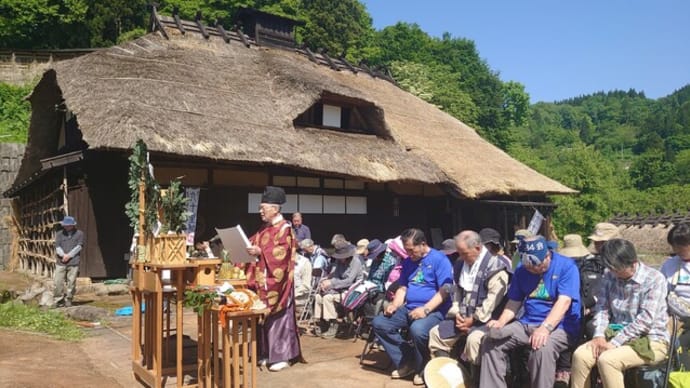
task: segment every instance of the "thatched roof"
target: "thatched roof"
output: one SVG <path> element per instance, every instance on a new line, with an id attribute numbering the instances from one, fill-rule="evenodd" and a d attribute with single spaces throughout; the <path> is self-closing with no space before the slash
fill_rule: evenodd
<path id="1" fill-rule="evenodd" d="M 363 72 L 339 71 L 315 62 L 293 50 L 255 46 L 247 47 L 236 41 L 227 42 L 214 34 L 207 40 L 199 34 L 166 27 L 167 38 L 157 31 L 125 44 L 55 64 L 44 76 L 30 98 L 35 108 L 36 101 L 54 99 L 54 90 L 60 91 L 68 109 L 76 114 L 83 137 L 90 149 L 126 150 L 141 137 L 152 151 L 236 162 L 296 167 L 310 171 L 354 177 L 377 182 L 417 182 L 446 185 L 462 197 L 473 198 L 498 194 L 516 195 L 570 193 L 574 191 L 518 162 L 480 137 L 476 131 L 430 104 L 402 90 L 392 83 Z M 293 120 L 325 95 L 339 96 L 373 107 L 377 135 L 351 134 L 324 129 L 294 127 Z M 54 135 L 37 133 L 41 119 L 33 112 L 25 169 L 17 182 L 36 170 L 37 159 L 52 156 L 44 153 L 55 144 Z"/>

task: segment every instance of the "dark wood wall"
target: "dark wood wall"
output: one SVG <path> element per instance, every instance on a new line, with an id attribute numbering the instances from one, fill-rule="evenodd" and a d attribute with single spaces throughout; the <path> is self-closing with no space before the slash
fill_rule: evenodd
<path id="1" fill-rule="evenodd" d="M 85 234 L 85 244 L 80 267 L 80 275 L 95 278 L 119 278 L 127 276 L 128 264 L 125 260 L 125 254 L 128 253 L 133 232 L 124 213 L 124 207 L 129 198 L 129 190 L 127 186 L 127 163 L 125 155 L 111 154 L 90 155 L 82 164 L 69 167 L 76 182 L 70 185 L 69 196 L 70 213 L 76 217 L 79 227 Z"/>
<path id="2" fill-rule="evenodd" d="M 508 239 L 512 238 L 517 220 L 529 221 L 533 209 L 492 206 L 485 205 L 478 201 L 462 201 L 445 196 L 428 197 L 413 195 L 399 195 L 388 189 L 371 191 L 366 189 L 350 191 L 348 195 L 367 196 L 367 214 L 303 214 L 304 223 L 311 228 L 313 239 L 319 244 L 329 248 L 332 235 L 341 232 L 353 243 L 362 238 L 384 240 L 399 235 L 402 230 L 411 227 L 418 227 L 426 232 L 428 240 L 432 241 L 431 229 L 438 229 L 438 237 L 443 239 L 451 237 L 462 229 L 478 230 L 484 227 L 493 227 Z M 70 187 L 70 208 L 86 234 L 87 241 L 80 275 L 101 278 L 125 277 L 128 267 L 124 259 L 129 250 L 133 231 L 124 212 L 124 205 L 129 199 L 127 180 L 128 163 L 125 154 L 113 153 L 93 153 L 79 165 L 72 167 L 72 183 Z M 258 213 L 248 213 L 248 194 L 261 192 L 263 187 L 222 186 L 212 184 L 201 187 L 196 232 L 197 240 L 207 240 L 216 235 L 215 228 L 224 228 L 241 224 L 250 236 L 261 226 Z M 313 194 L 340 195 L 344 193 L 325 189 L 311 189 Z M 308 189 L 287 187 L 287 194 L 309 193 Z M 286 220 L 292 215 L 285 213 Z"/>
<path id="3" fill-rule="evenodd" d="M 397 196 L 389 192 L 362 193 L 367 196 L 367 214 L 303 214 L 303 223 L 311 228 L 313 240 L 320 245 L 329 246 L 332 236 L 337 233 L 343 234 L 353 243 L 362 238 L 378 238 L 382 240 L 397 236 L 405 229 L 411 227 L 418 227 L 430 233 L 431 228 L 439 228 L 444 236 L 451 236 L 452 226 L 450 211 L 446 211 L 446 199 L 441 197 Z M 248 193 L 257 191 L 256 189 L 221 187 L 214 187 L 201 190 L 199 205 L 196 234 L 198 239 L 208 240 L 216 234 L 214 228 L 224 228 L 241 224 L 248 234 L 253 234 L 260 226 L 261 222 L 258 213 L 247 214 Z M 394 198 L 397 198 L 399 212 L 394 216 Z M 289 220 L 292 214 L 287 213 L 283 216 Z M 286 193 L 291 194 L 290 188 Z"/>

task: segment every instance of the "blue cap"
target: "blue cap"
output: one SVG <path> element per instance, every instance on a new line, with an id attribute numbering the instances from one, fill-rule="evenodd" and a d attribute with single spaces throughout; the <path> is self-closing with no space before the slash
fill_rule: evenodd
<path id="1" fill-rule="evenodd" d="M 549 250 L 548 245 L 545 239 L 541 236 L 537 236 L 533 238 L 527 238 L 520 241 L 518 248 L 523 265 L 530 266 L 538 266 L 544 262 Z"/>
<path id="2" fill-rule="evenodd" d="M 64 226 L 74 226 L 77 224 L 75 218 L 71 216 L 65 216 L 61 222 L 61 225 Z"/>

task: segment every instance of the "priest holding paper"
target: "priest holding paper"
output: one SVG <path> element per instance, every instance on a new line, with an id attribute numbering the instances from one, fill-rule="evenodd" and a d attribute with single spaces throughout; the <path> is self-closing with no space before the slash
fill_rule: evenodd
<path id="1" fill-rule="evenodd" d="M 257 257 L 256 262 L 247 265 L 246 272 L 248 279 L 248 287 L 254 290 L 271 311 L 258 330 L 259 354 L 259 365 L 269 364 L 269 370 L 278 371 L 290 366 L 290 361 L 301 361 L 301 352 L 295 314 L 293 275 L 296 257 L 296 241 L 292 228 L 280 213 L 281 206 L 287 200 L 283 188 L 267 186 L 262 196 L 259 212 L 264 225 L 250 239 L 251 246 L 246 249 L 249 254 Z"/>

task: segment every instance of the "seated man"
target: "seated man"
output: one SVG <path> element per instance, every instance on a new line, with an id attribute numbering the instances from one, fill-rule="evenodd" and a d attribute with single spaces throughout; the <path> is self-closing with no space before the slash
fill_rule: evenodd
<path id="1" fill-rule="evenodd" d="M 337 333 L 337 314 L 335 303 L 342 301 L 342 293 L 348 289 L 351 285 L 363 278 L 363 266 L 361 260 L 353 259 L 356 250 L 355 246 L 346 241 L 336 242 L 335 251 L 332 256 L 336 261 L 336 265 L 330 274 L 320 282 L 319 287 L 320 292 L 315 296 L 314 317 L 322 319 L 322 332 L 321 336 L 325 338 L 333 338 Z"/>
<path id="2" fill-rule="evenodd" d="M 578 337 L 580 329 L 580 305 L 579 274 L 575 263 L 570 259 L 549 250 L 544 237 L 536 236 L 521 241 L 518 247 L 522 264 L 516 270 L 507 294 L 508 301 L 498 320 L 491 320 L 486 325 L 491 329 L 481 345 L 481 369 L 479 387 L 506 387 L 507 354 L 517 348 L 528 344 L 531 348 L 528 363 L 528 372 L 532 388 L 552 388 L 555 380 L 556 361 L 560 353 L 566 350 Z M 520 319 L 511 323 L 518 311 L 524 305 L 524 313 Z"/>
<path id="3" fill-rule="evenodd" d="M 409 257 L 402 262 L 402 269 L 394 299 L 384 310 L 384 315 L 376 316 L 372 322 L 375 334 L 397 368 L 390 377 L 395 378 L 403 378 L 414 374 L 414 385 L 424 384 L 420 374 L 429 358 L 428 349 L 429 331 L 444 318 L 450 306 L 450 301 L 441 288 L 446 284 L 452 284 L 452 270 L 450 262 L 444 254 L 428 246 L 424 234 L 421 230 L 412 228 L 404 231 L 401 235 L 403 246 Z M 400 329 L 408 328 L 412 343 L 407 342 L 401 335 Z"/>
<path id="4" fill-rule="evenodd" d="M 313 240 L 308 238 L 303 240 L 299 243 L 299 247 L 304 251 L 304 255 L 309 258 L 311 262 L 312 270 L 321 270 L 321 275 L 319 276 L 324 276 L 328 275 L 330 266 L 329 262 L 329 258 L 326 252 L 319 246 L 315 244 Z"/>
<path id="5" fill-rule="evenodd" d="M 306 257 L 300 254 L 297 254 L 297 259 L 295 264 L 294 277 L 294 297 L 296 306 L 302 307 L 306 302 L 312 289 L 312 268 L 310 260 Z"/>
<path id="6" fill-rule="evenodd" d="M 605 274 L 598 298 L 593 310 L 594 316 L 594 335 L 592 340 L 578 347 L 573 356 L 571 380 L 571 388 L 590 387 L 590 373 L 593 366 L 597 366 L 604 388 L 624 387 L 624 371 L 629 368 L 660 361 L 666 357 L 669 336 L 667 331 L 668 315 L 666 309 L 666 280 L 661 273 L 638 261 L 633 244 L 624 239 L 613 239 L 606 242 L 600 249 L 600 255 L 609 271 Z"/>
<path id="7" fill-rule="evenodd" d="M 482 242 L 480 235 L 473 231 L 466 230 L 460 233 L 455 237 L 456 247 L 460 259 L 454 270 L 453 304 L 445 320 L 430 330 L 429 349 L 433 357 L 443 356 L 447 357 L 452 356 L 450 352 L 456 342 L 466 336 L 466 343 L 464 348 L 463 357 L 475 365 L 479 363 L 479 348 L 485 332 L 485 325 L 492 317 L 496 317 L 503 310 L 499 308 L 507 292 L 511 267 L 510 261 L 506 262 L 496 255 L 491 253 Z"/>

